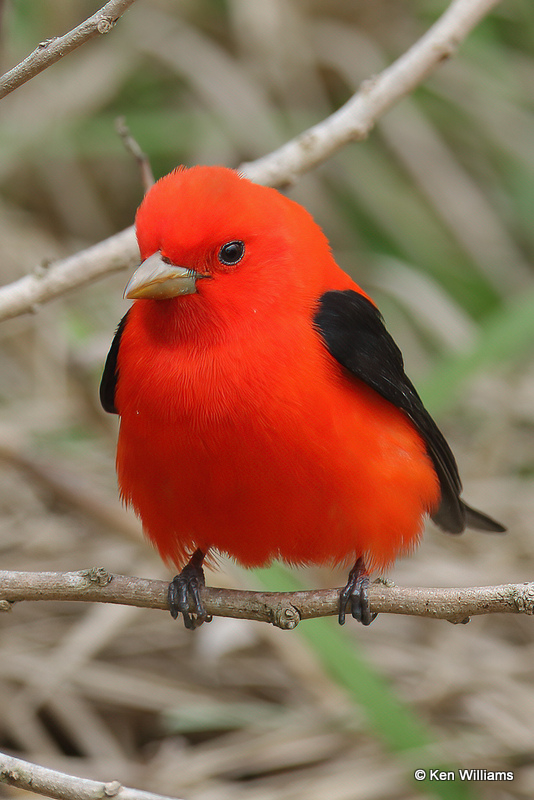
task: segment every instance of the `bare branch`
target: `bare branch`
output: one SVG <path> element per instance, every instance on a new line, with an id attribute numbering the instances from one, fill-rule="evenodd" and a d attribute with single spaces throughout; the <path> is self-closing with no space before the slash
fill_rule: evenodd
<path id="1" fill-rule="evenodd" d="M 335 113 L 290 141 L 274 152 L 253 162 L 242 165 L 239 170 L 255 182 L 278 186 L 293 182 L 296 177 L 323 162 L 344 145 L 352 141 L 365 139 L 376 123 L 377 119 L 424 80 L 431 71 L 453 55 L 458 46 L 478 22 L 497 4 L 498 0 L 454 0 L 434 25 L 404 54 L 391 65 L 376 76 L 364 82 L 360 90 Z"/>
<path id="2" fill-rule="evenodd" d="M 0 288 L 0 320 L 5 319 L 29 312 L 35 312 L 40 304 L 60 296 L 75 287 L 79 287 L 119 270 L 135 267 L 140 259 L 133 226 L 123 231 L 66 259 L 61 260 L 50 266 L 38 265 L 33 272 L 12 283 Z"/>
<path id="3" fill-rule="evenodd" d="M 267 156 L 241 166 L 240 171 L 255 182 L 278 187 L 292 182 L 299 175 L 325 161 L 337 150 L 350 141 L 366 137 L 379 117 L 415 87 L 444 60 L 448 58 L 476 24 L 499 0 L 453 0 L 450 6 L 432 28 L 407 52 L 381 73 L 364 83 L 358 93 L 336 112 Z M 109 272 L 131 266 L 135 243 L 133 229 L 128 229 L 86 251 L 50 266 L 46 275 L 28 276 L 0 289 L 0 321 L 35 309 L 36 305 L 58 296 L 68 290 L 104 276 Z M 124 257 L 117 248 L 118 236 L 124 248 Z M 108 3 L 100 13 L 113 4 Z"/>
<path id="4" fill-rule="evenodd" d="M 66 573 L 0 571 L 0 610 L 10 610 L 12 603 L 24 600 L 60 600 L 113 603 L 148 608 L 168 610 L 167 592 L 168 582 L 111 574 L 101 567 L 88 570 Z M 534 583 L 512 584 L 498 586 L 463 588 L 420 588 L 400 587 L 390 583 L 374 582 L 369 588 L 369 599 L 372 612 L 401 614 L 442 619 L 452 622 L 464 622 L 471 616 L 495 613 L 513 613 L 534 614 Z M 302 620 L 338 614 L 340 588 L 292 592 L 258 592 L 204 587 L 202 591 L 202 600 L 208 614 L 212 615 L 267 622 L 284 629 L 293 629 Z"/>
<path id="5" fill-rule="evenodd" d="M 155 181 L 149 159 L 131 133 L 124 116 L 121 116 L 116 119 L 115 124 L 116 130 L 123 142 L 125 149 L 133 156 L 137 163 L 140 171 L 142 185 L 146 194 Z"/>
<path id="6" fill-rule="evenodd" d="M 109 33 L 117 21 L 136 0 L 110 0 L 101 9 L 67 34 L 41 42 L 34 51 L 21 62 L 0 78 L 0 100 L 4 97 L 89 40 L 101 34 Z"/>
<path id="7" fill-rule="evenodd" d="M 68 774 L 53 770 L 4 754 L 0 752 L 0 784 L 4 784 L 59 800 L 102 800 L 102 798 L 116 798 L 116 800 L 173 800 L 173 798 L 149 792 L 124 787 L 117 781 L 103 782 L 80 778 Z"/>

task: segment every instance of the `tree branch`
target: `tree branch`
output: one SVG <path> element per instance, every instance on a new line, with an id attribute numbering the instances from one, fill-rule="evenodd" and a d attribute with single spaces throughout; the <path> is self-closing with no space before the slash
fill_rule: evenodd
<path id="1" fill-rule="evenodd" d="M 0 610 L 8 611 L 16 601 L 48 600 L 102 602 L 148 608 L 168 610 L 167 592 L 168 582 L 111 574 L 101 567 L 88 570 L 65 573 L 0 571 Z M 401 614 L 442 619 L 457 623 L 466 621 L 471 616 L 495 613 L 511 613 L 534 614 L 534 583 L 512 584 L 498 586 L 463 588 L 418 588 L 400 587 L 390 583 L 375 582 L 369 586 L 369 599 L 372 612 Z M 340 588 L 292 592 L 261 592 L 204 587 L 201 594 L 207 613 L 211 615 L 267 622 L 284 629 L 293 629 L 302 620 L 338 614 Z"/>
<path id="2" fill-rule="evenodd" d="M 117 21 L 136 0 L 110 0 L 101 9 L 74 29 L 62 36 L 49 39 L 40 43 L 35 50 L 16 66 L 0 78 L 0 100 L 4 97 L 86 42 L 98 35 L 108 33 L 113 27 Z"/>
<path id="3" fill-rule="evenodd" d="M 51 300 L 64 294 L 72 288 L 79 287 L 126 267 L 133 269 L 139 262 L 139 254 L 133 226 L 66 259 L 61 260 L 50 266 L 38 265 L 33 272 L 12 283 L 0 288 L 0 321 L 25 313 L 37 311 L 39 304 Z"/>
<path id="4" fill-rule="evenodd" d="M 255 182 L 278 186 L 293 182 L 296 177 L 323 162 L 344 145 L 367 137 L 379 118 L 397 102 L 413 90 L 441 63 L 451 57 L 468 34 L 499 0 L 453 0 L 449 7 L 432 27 L 402 56 L 380 73 L 364 82 L 358 92 L 331 116 L 310 128 L 272 153 L 240 168 L 248 178 Z"/>
<path id="5" fill-rule="evenodd" d="M 148 156 L 144 153 L 139 144 L 132 135 L 124 116 L 119 116 L 115 121 L 115 127 L 118 134 L 121 138 L 125 148 L 134 158 L 139 168 L 143 188 L 146 194 L 155 181 L 150 162 Z"/>
<path id="6" fill-rule="evenodd" d="M 379 117 L 421 82 L 428 74 L 453 53 L 459 44 L 498 0 L 454 0 L 442 16 L 413 47 L 381 73 L 365 82 L 359 91 L 340 109 L 317 125 L 312 127 L 267 156 L 241 166 L 240 171 L 255 182 L 278 187 L 291 183 L 298 176 L 328 159 L 333 153 L 347 143 L 367 136 Z M 60 295 L 71 289 L 102 277 L 109 272 L 131 266 L 136 248 L 133 227 L 87 250 L 51 265 L 45 274 L 25 277 L 0 289 L 0 321 L 35 309 L 37 305 Z M 124 259 L 116 246 L 119 242 L 124 249 Z M 132 4 L 127 2 L 112 4 L 118 6 Z M 103 13 L 112 3 L 108 3 L 99 14 Z"/>
<path id="7" fill-rule="evenodd" d="M 116 798 L 116 800 L 174 800 L 166 796 L 129 788 L 122 786 L 118 781 L 104 782 L 81 778 L 33 764 L 0 752 L 0 783 L 60 800 L 102 800 L 102 798 Z"/>

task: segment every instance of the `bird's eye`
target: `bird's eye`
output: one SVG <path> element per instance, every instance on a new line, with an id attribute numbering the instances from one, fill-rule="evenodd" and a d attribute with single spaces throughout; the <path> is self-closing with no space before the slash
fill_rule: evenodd
<path id="1" fill-rule="evenodd" d="M 218 258 L 221 263 L 227 266 L 235 265 L 242 259 L 245 251 L 245 246 L 243 241 L 235 240 L 224 244 L 220 249 L 218 254 Z"/>

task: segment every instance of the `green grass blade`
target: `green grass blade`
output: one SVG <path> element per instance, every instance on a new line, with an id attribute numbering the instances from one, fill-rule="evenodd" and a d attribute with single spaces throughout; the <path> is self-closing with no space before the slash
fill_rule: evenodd
<path id="1" fill-rule="evenodd" d="M 534 292 L 530 292 L 521 299 L 494 313 L 482 324 L 479 338 L 475 346 L 465 353 L 445 359 L 429 378 L 422 382 L 419 387 L 423 400 L 435 414 L 447 408 L 458 394 L 458 390 L 463 382 L 482 370 L 507 362 L 515 363 L 534 342 Z"/>
<path id="2" fill-rule="evenodd" d="M 334 618 L 320 618 L 302 622 L 297 629 L 318 657 L 327 672 L 344 688 L 357 707 L 363 711 L 371 727 L 389 750 L 399 754 L 412 750 L 425 748 L 434 743 L 433 736 L 411 710 L 398 699 L 388 683 L 357 649 L 357 643 L 345 633 Z M 295 591 L 303 588 L 291 572 L 277 563 L 267 569 L 255 570 L 256 575 L 265 588 L 271 591 Z M 445 800 L 474 800 L 475 795 L 466 785 L 449 781 L 432 783 L 425 781 L 415 785 L 423 791 Z M 427 767 L 449 770 L 454 768 L 433 763 Z M 427 756 L 422 754 L 419 766 L 426 767 Z"/>

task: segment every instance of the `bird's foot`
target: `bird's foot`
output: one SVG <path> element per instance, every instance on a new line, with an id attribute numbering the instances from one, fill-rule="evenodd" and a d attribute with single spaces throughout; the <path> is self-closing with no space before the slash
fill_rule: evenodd
<path id="1" fill-rule="evenodd" d="M 378 614 L 370 612 L 368 594 L 369 576 L 366 570 L 364 560 L 360 556 L 349 574 L 349 578 L 347 583 L 340 595 L 340 607 L 338 619 L 340 625 L 345 624 L 345 616 L 350 604 L 352 617 L 366 626 L 371 624 Z"/>
<path id="2" fill-rule="evenodd" d="M 186 628 L 193 630 L 205 622 L 209 622 L 213 619 L 206 611 L 201 600 L 200 593 L 201 588 L 205 586 L 205 579 L 202 564 L 205 554 L 200 550 L 196 550 L 189 562 L 182 570 L 169 584 L 168 593 L 168 598 L 171 615 L 175 620 L 181 613 Z"/>

